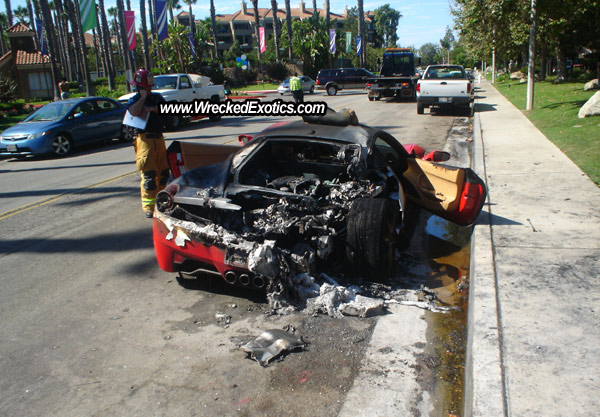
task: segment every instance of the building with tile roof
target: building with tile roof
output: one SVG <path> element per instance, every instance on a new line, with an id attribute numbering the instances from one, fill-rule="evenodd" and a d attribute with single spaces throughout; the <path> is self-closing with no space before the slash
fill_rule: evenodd
<path id="1" fill-rule="evenodd" d="M 231 14 L 216 14 L 217 26 L 217 37 L 218 49 L 222 51 L 227 50 L 232 46 L 234 41 L 237 40 L 243 50 L 248 50 L 252 49 L 255 23 L 253 7 L 242 0 L 240 10 Z M 258 8 L 259 20 L 259 25 L 265 27 L 265 32 L 267 37 L 271 36 L 273 32 L 273 12 L 271 8 Z M 305 2 L 299 1 L 299 7 L 290 9 L 292 19 L 303 20 L 312 16 L 313 12 L 313 8 L 306 8 Z M 366 24 L 367 40 L 371 42 L 375 39 L 374 34 L 373 12 L 365 12 Z M 329 12 L 334 28 L 341 28 L 346 15 Z M 179 23 L 186 26 L 189 26 L 189 13 L 182 11 L 176 17 Z M 280 22 L 280 27 L 285 24 L 286 14 L 285 9 L 278 9 L 276 15 Z M 316 8 L 319 15 L 325 17 L 325 9 Z"/>
<path id="2" fill-rule="evenodd" d="M 53 96 L 53 90 L 50 60 L 48 56 L 43 55 L 36 48 L 35 32 L 20 22 L 6 29 L 10 45 L 10 51 L 0 57 L 0 74 L 4 77 L 12 79 L 18 84 L 18 96 L 26 100 L 34 98 L 47 98 Z"/>

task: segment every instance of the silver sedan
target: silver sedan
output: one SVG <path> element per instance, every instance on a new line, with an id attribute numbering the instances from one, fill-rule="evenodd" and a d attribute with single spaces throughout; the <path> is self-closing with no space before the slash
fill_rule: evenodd
<path id="1" fill-rule="evenodd" d="M 308 92 L 313 95 L 315 88 L 315 81 L 307 76 L 299 76 L 302 84 L 302 88 L 304 92 Z M 290 87 L 290 78 L 287 78 L 280 84 L 277 90 L 280 95 L 290 92 L 289 85 Z"/>

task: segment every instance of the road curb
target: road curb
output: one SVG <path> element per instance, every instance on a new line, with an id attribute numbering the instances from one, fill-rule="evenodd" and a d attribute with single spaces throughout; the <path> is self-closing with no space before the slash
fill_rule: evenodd
<path id="1" fill-rule="evenodd" d="M 467 339 L 463 407 L 463 417 L 506 417 L 506 399 L 502 358 L 502 337 L 500 324 L 500 313 L 497 295 L 497 278 L 494 259 L 491 201 L 488 188 L 487 201 L 474 228 L 471 239 L 470 274 L 468 309 Z M 473 120 L 473 151 L 471 159 L 472 169 L 488 184 L 485 160 L 485 144 L 479 114 L 475 112 Z"/>

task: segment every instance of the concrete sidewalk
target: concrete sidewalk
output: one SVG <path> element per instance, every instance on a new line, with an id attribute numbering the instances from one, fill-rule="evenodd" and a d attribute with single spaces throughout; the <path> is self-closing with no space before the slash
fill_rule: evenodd
<path id="1" fill-rule="evenodd" d="M 473 234 L 470 289 L 468 343 L 464 416 L 498 417 L 503 416 L 600 416 L 600 253 L 600 189 L 567 157 L 489 83 L 483 80 L 475 103 L 473 168 L 487 183 L 489 198 Z"/>

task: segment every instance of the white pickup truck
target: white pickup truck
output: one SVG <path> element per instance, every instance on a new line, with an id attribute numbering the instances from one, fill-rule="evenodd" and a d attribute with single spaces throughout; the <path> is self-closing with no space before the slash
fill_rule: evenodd
<path id="1" fill-rule="evenodd" d="M 223 85 L 213 85 L 209 78 L 205 76 L 194 74 L 187 74 L 179 73 L 175 74 L 158 75 L 154 77 L 154 86 L 151 92 L 157 92 L 161 94 L 167 102 L 191 102 L 195 99 L 209 99 L 214 102 L 220 102 L 225 100 L 225 94 Z M 169 120 L 169 126 L 170 130 L 176 130 L 184 120 L 190 119 L 183 116 L 171 116 Z M 131 93 L 121 96 L 118 100 L 122 103 L 127 104 L 128 100 L 137 93 Z M 219 115 L 212 115 L 210 120 L 219 120 Z"/>
<path id="2" fill-rule="evenodd" d="M 472 116 L 473 108 L 473 88 L 471 80 L 462 66 L 458 65 L 429 65 L 416 85 L 417 103 L 417 114 L 423 114 L 426 107 L 436 106 L 441 107 L 451 106 L 465 109 Z"/>

